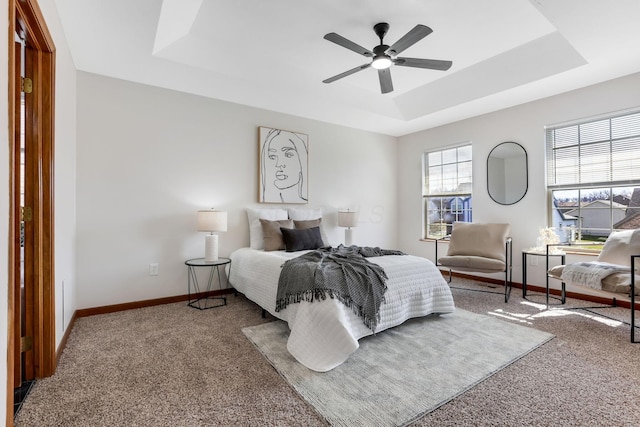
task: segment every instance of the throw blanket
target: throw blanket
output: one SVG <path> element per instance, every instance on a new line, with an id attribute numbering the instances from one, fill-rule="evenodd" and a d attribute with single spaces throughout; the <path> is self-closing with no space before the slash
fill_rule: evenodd
<path id="1" fill-rule="evenodd" d="M 283 265 L 279 279 L 276 304 L 276 312 L 285 309 L 287 305 L 304 301 L 311 302 L 324 299 L 328 296 L 337 299 L 351 309 L 362 318 L 365 325 L 374 332 L 379 320 L 379 308 L 384 299 L 387 276 L 383 268 L 367 260 L 365 257 L 389 255 L 404 255 L 402 251 L 388 250 L 377 248 L 339 245 L 337 248 L 327 247 L 312 251 L 287 261 Z"/>
<path id="2" fill-rule="evenodd" d="M 603 262 L 593 261 L 591 262 L 581 262 L 569 264 L 565 266 L 562 272 L 561 278 L 566 284 L 584 286 L 596 289 L 602 289 L 601 281 L 608 276 L 615 273 L 631 271 L 629 267 Z"/>

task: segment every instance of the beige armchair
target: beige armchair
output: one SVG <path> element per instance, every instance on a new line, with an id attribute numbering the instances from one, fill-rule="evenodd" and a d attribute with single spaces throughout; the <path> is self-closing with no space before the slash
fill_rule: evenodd
<path id="1" fill-rule="evenodd" d="M 561 280 L 562 302 L 563 303 L 567 285 L 590 288 L 605 291 L 613 294 L 613 306 L 617 306 L 616 294 L 625 294 L 630 295 L 631 321 L 631 342 L 640 342 L 635 340 L 635 297 L 640 291 L 635 286 L 635 281 L 639 278 L 631 272 L 635 270 L 635 264 L 636 258 L 640 257 L 640 229 L 616 231 L 610 234 L 595 261 L 570 263 L 551 268 L 547 273 L 549 278 Z"/>
<path id="2" fill-rule="evenodd" d="M 452 278 L 452 271 L 488 273 L 504 273 L 504 294 L 505 302 L 508 302 L 512 286 L 512 240 L 509 236 L 510 230 L 510 224 L 486 223 L 475 223 L 454 222 L 450 236 L 435 241 L 435 251 L 436 265 L 446 267 L 449 271 L 449 283 Z M 438 252 L 439 243 L 449 242 L 447 255 L 439 257 Z M 484 291 L 494 293 L 490 291 Z"/>

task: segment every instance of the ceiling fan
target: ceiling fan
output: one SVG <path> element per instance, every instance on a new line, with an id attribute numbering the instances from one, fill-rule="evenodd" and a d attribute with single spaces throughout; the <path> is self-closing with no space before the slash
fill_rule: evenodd
<path id="1" fill-rule="evenodd" d="M 385 45 L 383 39 L 389 28 L 389 24 L 384 22 L 375 24 L 373 28 L 381 43 L 371 51 L 333 32 L 325 35 L 323 38 L 371 59 L 371 63 L 364 64 L 324 80 L 323 83 L 330 83 L 370 67 L 377 69 L 382 93 L 388 93 L 394 90 L 389 68 L 393 65 L 447 71 L 452 65 L 452 61 L 425 59 L 400 57 L 396 56 L 431 33 L 432 29 L 424 25 L 418 24 L 391 46 Z"/>

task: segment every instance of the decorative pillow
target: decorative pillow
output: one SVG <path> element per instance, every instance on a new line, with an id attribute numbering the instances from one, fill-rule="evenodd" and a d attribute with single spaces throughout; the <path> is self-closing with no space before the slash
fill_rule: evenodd
<path id="1" fill-rule="evenodd" d="M 630 266 L 630 255 L 640 254 L 640 229 L 636 230 L 627 230 L 615 232 L 612 232 L 607 239 L 602 250 L 597 259 L 597 261 L 604 262 L 626 266 Z"/>
<path id="2" fill-rule="evenodd" d="M 273 221 L 260 218 L 259 221 L 260 221 L 264 238 L 264 250 L 269 251 L 284 250 L 285 246 L 282 234 L 280 230 L 281 227 L 290 229 L 293 228 L 293 220 L 285 220 Z"/>
<path id="3" fill-rule="evenodd" d="M 505 245 L 510 229 L 510 224 L 484 223 L 474 223 L 454 222 L 452 229 L 451 239 L 448 250 L 447 256 L 462 255 L 472 255 L 476 256 L 496 259 L 505 262 Z"/>
<path id="4" fill-rule="evenodd" d="M 316 249 L 324 246 L 321 236 L 319 227 L 312 227 L 314 228 L 300 229 L 295 229 L 281 228 L 283 238 L 287 252 L 291 252 L 303 250 Z"/>
<path id="5" fill-rule="evenodd" d="M 284 209 L 271 208 L 255 209 L 247 208 L 247 213 L 249 226 L 250 240 L 250 247 L 254 249 L 264 249 L 264 237 L 262 231 L 262 227 L 259 220 L 261 218 L 271 220 L 288 220 L 288 212 Z"/>
<path id="6" fill-rule="evenodd" d="M 295 229 L 306 229 L 310 228 L 319 227 L 321 231 L 321 237 L 323 241 L 323 245 L 326 245 L 324 237 L 321 228 L 322 218 L 317 218 L 319 219 L 303 220 L 293 220 L 294 226 L 295 224 Z"/>
<path id="7" fill-rule="evenodd" d="M 292 207 L 288 209 L 289 218 L 295 221 L 302 221 L 307 220 L 322 219 L 323 216 L 321 208 L 298 208 Z M 323 242 L 327 245 L 329 245 L 329 240 L 324 228 L 326 227 L 322 224 L 320 224 L 320 231 Z"/>

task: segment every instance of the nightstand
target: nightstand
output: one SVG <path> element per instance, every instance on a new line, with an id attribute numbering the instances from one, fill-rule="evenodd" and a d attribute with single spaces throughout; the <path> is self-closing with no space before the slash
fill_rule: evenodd
<path id="1" fill-rule="evenodd" d="M 206 261 L 205 258 L 198 258 L 184 261 L 188 268 L 188 306 L 202 310 L 219 307 L 225 305 L 227 301 L 225 296 L 211 296 L 213 282 L 216 275 L 218 279 L 219 289 L 222 290 L 222 284 L 220 268 L 228 264 L 231 269 L 231 260 L 228 258 L 220 258 L 215 261 Z M 206 289 L 204 292 L 200 290 L 196 269 L 205 267 L 210 269 Z M 220 303 L 209 305 L 209 301 L 223 301 Z M 228 285 L 228 277 L 227 279 L 227 287 Z"/>

